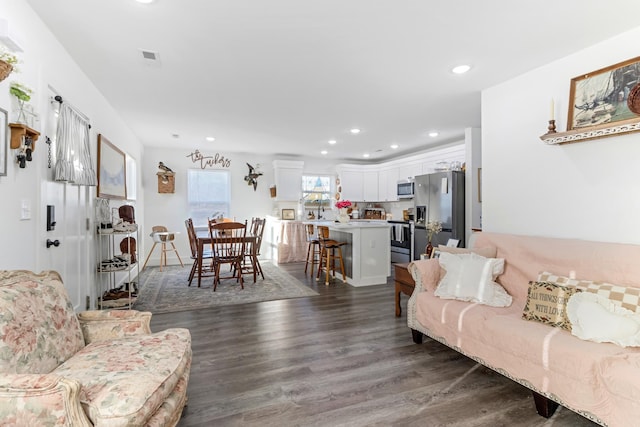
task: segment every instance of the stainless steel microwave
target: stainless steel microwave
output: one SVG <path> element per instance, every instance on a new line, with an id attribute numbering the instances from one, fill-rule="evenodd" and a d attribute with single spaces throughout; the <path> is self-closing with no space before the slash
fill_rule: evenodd
<path id="1" fill-rule="evenodd" d="M 410 180 L 404 180 L 398 181 L 397 186 L 397 195 L 398 199 L 410 199 L 414 197 L 415 183 L 412 179 Z"/>

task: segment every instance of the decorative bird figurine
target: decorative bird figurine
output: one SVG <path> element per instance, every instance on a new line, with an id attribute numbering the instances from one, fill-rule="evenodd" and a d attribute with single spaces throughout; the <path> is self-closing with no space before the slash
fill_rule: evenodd
<path id="1" fill-rule="evenodd" d="M 261 173 L 256 171 L 254 167 L 248 163 L 246 163 L 249 169 L 249 173 L 244 178 L 248 185 L 253 185 L 254 191 L 256 191 L 257 187 L 257 180 L 259 176 L 264 175 Z"/>
<path id="2" fill-rule="evenodd" d="M 161 160 L 158 165 L 159 169 L 166 172 L 174 172 L 168 166 L 164 165 L 164 164 Z"/>

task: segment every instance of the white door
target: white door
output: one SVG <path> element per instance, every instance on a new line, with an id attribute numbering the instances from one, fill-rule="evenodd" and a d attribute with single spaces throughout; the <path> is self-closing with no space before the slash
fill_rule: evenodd
<path id="1" fill-rule="evenodd" d="M 43 124 L 45 131 L 40 137 L 42 140 L 39 145 L 39 159 L 45 172 L 40 174 L 40 204 L 38 225 L 42 243 L 38 245 L 38 270 L 54 270 L 60 273 L 75 310 L 79 312 L 87 309 L 87 302 L 94 294 L 92 283 L 95 283 L 94 265 L 93 234 L 93 204 L 95 188 L 68 184 L 53 181 L 53 172 L 55 165 L 55 145 L 56 117 L 54 111 L 57 103 L 53 102 L 48 116 Z M 56 224 L 53 230 L 47 231 L 47 205 L 54 207 Z M 52 148 L 51 169 L 49 166 L 46 137 L 52 140 Z M 51 245 L 47 248 L 47 241 L 58 242 L 58 246 Z M 56 94 L 51 93 L 51 98 Z"/>

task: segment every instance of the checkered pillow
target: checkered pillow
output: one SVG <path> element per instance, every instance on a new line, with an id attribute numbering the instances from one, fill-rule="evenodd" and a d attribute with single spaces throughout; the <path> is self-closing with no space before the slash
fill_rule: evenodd
<path id="1" fill-rule="evenodd" d="M 587 280 L 579 280 L 557 275 L 547 272 L 541 272 L 538 276 L 538 281 L 544 281 L 559 284 L 565 286 L 574 286 L 582 291 L 596 294 L 608 299 L 614 304 L 636 313 L 640 313 L 640 288 L 630 287 L 626 287 L 614 284 Z"/>

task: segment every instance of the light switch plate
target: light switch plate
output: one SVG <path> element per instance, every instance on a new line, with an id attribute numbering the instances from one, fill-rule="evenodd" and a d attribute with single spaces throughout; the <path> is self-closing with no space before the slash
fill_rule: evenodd
<path id="1" fill-rule="evenodd" d="M 21 202 L 20 220 L 30 220 L 31 218 L 31 204 L 30 200 L 26 199 L 22 199 Z"/>

